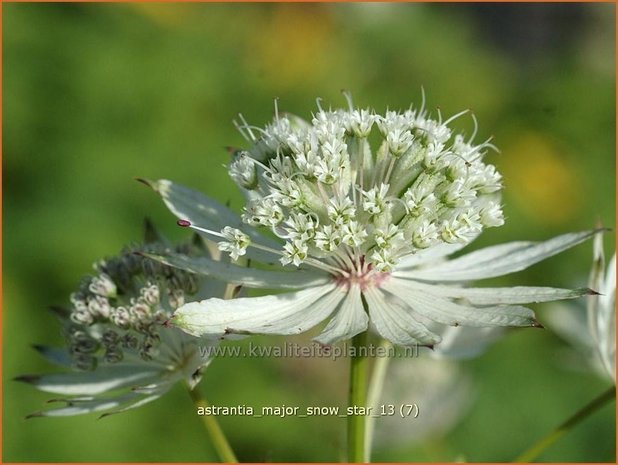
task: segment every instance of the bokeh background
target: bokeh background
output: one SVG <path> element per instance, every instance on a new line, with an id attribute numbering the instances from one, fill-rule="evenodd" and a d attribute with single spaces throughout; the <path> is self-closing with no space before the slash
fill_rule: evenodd
<path id="1" fill-rule="evenodd" d="M 422 85 L 430 108 L 439 107 L 445 116 L 470 107 L 480 120 L 479 141 L 492 135 L 501 152 L 488 158 L 505 176 L 504 200 L 507 225 L 484 234 L 471 248 L 518 239 L 540 240 L 564 232 L 591 228 L 598 220 L 611 227 L 615 222 L 615 5 L 600 4 L 4 4 L 3 9 L 3 342 L 4 364 L 3 461 L 207 461 L 216 459 L 186 393 L 180 385 L 165 397 L 141 409 L 97 421 L 97 416 L 24 420 L 24 415 L 42 408 L 50 396 L 11 380 L 17 375 L 52 370 L 30 347 L 31 343 L 61 342 L 54 319 L 46 307 L 63 303 L 96 259 L 115 254 L 124 244 L 140 238 L 143 217 L 151 217 L 169 237 L 182 237 L 172 218 L 153 193 L 133 180 L 134 176 L 174 179 L 240 209 L 240 197 L 225 174 L 226 146 L 242 146 L 243 140 L 230 123 L 239 111 L 258 126 L 272 117 L 274 96 L 282 109 L 308 117 L 318 96 L 327 104 L 344 105 L 340 89 L 349 89 L 360 106 L 400 108 L 419 102 Z M 453 386 L 466 386 L 462 399 L 449 392 L 420 413 L 417 433 L 395 428 L 375 451 L 376 461 L 508 461 L 611 384 L 563 354 L 569 346 L 550 329 L 512 331 L 479 358 L 448 368 Z M 216 359 L 199 388 L 217 405 L 345 405 L 346 365 L 321 359 Z M 297 419 L 219 418 L 242 461 L 331 461 L 340 459 L 346 424 L 338 418 Z M 615 461 L 615 407 L 612 402 L 540 456 L 544 461 Z M 591 260 L 591 242 L 497 283 L 584 286 Z M 436 389 L 435 376 L 419 369 L 405 400 L 411 402 Z M 469 134 L 472 122 L 464 117 L 457 124 Z M 606 235 L 606 251 L 613 252 L 614 234 Z M 543 322 L 549 308 L 534 306 Z M 445 424 L 434 432 L 431 421 Z"/>

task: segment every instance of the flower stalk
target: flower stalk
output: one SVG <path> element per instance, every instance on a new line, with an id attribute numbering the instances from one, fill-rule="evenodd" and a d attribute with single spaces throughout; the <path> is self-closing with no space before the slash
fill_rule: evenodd
<path id="1" fill-rule="evenodd" d="M 372 408 L 372 412 L 377 412 L 379 408 L 387 372 L 390 361 L 389 351 L 393 346 L 391 342 L 385 339 L 380 339 L 380 347 L 383 348 L 386 355 L 377 358 L 373 366 L 368 389 L 367 402 L 368 407 Z M 376 416 L 370 415 L 367 419 L 367 423 L 365 429 L 365 448 L 364 457 L 366 462 L 370 462 L 371 458 L 372 441 L 375 426 Z"/>
<path id="2" fill-rule="evenodd" d="M 369 360 L 367 355 L 366 346 L 369 332 L 365 331 L 352 338 L 352 344 L 354 351 L 350 361 L 350 371 L 349 398 L 348 407 L 352 407 L 355 411 L 366 407 L 367 397 L 367 378 L 368 364 Z M 360 410 L 361 415 L 348 415 L 348 461 L 352 463 L 362 463 L 366 461 L 365 454 L 365 438 L 366 416 L 362 410 Z"/>
<path id="3" fill-rule="evenodd" d="M 210 415 L 201 415 L 202 420 L 214 447 L 221 462 L 226 463 L 239 463 L 226 437 L 214 416 Z M 188 392 L 196 407 L 201 407 L 205 408 L 211 406 L 208 402 L 200 393 L 197 389 L 192 389 L 188 386 Z"/>
<path id="4" fill-rule="evenodd" d="M 615 400 L 616 390 L 615 386 L 612 386 L 590 402 L 574 414 L 568 419 L 513 460 L 516 463 L 529 463 L 536 459 L 540 454 L 575 426 L 587 418 L 598 410 L 611 400 Z"/>

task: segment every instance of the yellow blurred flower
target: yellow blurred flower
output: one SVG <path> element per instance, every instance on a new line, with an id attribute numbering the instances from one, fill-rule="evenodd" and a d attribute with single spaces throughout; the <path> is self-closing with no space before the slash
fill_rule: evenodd
<path id="1" fill-rule="evenodd" d="M 126 6 L 146 17 L 159 26 L 166 28 L 172 28 L 180 26 L 186 22 L 187 18 L 190 18 L 192 9 L 187 7 L 186 5 L 171 3 L 160 4 L 156 3 L 130 3 Z"/>
<path id="2" fill-rule="evenodd" d="M 278 4 L 265 19 L 266 23 L 261 25 L 262 33 L 257 32 L 248 44 L 246 63 L 248 68 L 257 70 L 269 85 L 277 89 L 286 89 L 317 80 L 326 75 L 333 61 L 332 48 L 332 19 L 327 8 L 322 5 L 298 5 Z"/>
<path id="3" fill-rule="evenodd" d="M 543 135 L 531 131 L 526 133 L 521 133 L 515 142 L 502 144 L 506 148 L 500 161 L 500 167 L 504 175 L 506 188 L 505 193 L 511 197 L 523 214 L 536 221 L 558 225 L 566 223 L 574 218 L 579 212 L 581 205 L 581 181 L 577 175 L 577 169 L 570 157 L 566 156 L 564 148 L 554 141 Z M 510 186 L 516 186 L 516 189 L 509 189 Z"/>

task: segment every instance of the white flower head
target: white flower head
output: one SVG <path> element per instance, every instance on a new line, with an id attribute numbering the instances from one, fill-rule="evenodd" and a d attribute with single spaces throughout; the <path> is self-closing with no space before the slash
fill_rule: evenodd
<path id="1" fill-rule="evenodd" d="M 315 236 L 315 243 L 317 248 L 325 252 L 332 252 L 336 251 L 339 247 L 342 241 L 341 234 L 336 225 L 326 225 L 318 229 Z"/>
<path id="2" fill-rule="evenodd" d="M 70 370 L 59 373 L 20 376 L 16 379 L 35 385 L 37 389 L 66 397 L 54 400 L 59 407 L 30 415 L 31 416 L 65 416 L 99 412 L 116 413 L 140 406 L 156 399 L 166 393 L 177 381 L 185 381 L 192 389 L 200 381 L 203 370 L 211 360 L 203 354 L 203 347 L 218 345 L 218 339 L 197 338 L 165 325 L 176 309 L 184 304 L 186 296 L 201 298 L 223 293 L 225 285 L 148 258 L 171 252 L 182 252 L 185 257 L 204 254 L 204 248 L 191 245 L 182 245 L 172 249 L 162 243 L 152 242 L 125 249 L 119 256 L 100 261 L 94 267 L 95 275 L 84 278 L 78 290 L 72 294 L 70 308 L 54 308 L 61 323 L 67 346 L 59 348 L 40 346 L 34 346 L 48 360 Z"/>
<path id="3" fill-rule="evenodd" d="M 245 255 L 247 248 L 251 242 L 249 236 L 238 229 L 227 226 L 221 231 L 222 237 L 227 240 L 218 242 L 218 248 L 222 251 L 229 252 L 232 259 L 236 260 L 241 256 Z"/>
<path id="4" fill-rule="evenodd" d="M 379 115 L 372 110 L 355 108 L 348 95 L 348 109 L 324 109 L 319 105 L 310 121 L 275 114 L 275 120 L 259 131 L 245 122 L 240 128 L 251 146 L 245 150 L 259 165 L 257 182 L 243 216 L 244 226 L 229 210 L 190 190 L 161 180 L 153 185 L 176 215 L 190 220 L 195 229 L 211 235 L 225 225 L 240 229 L 252 238 L 246 253 L 257 262 L 284 264 L 283 272 L 256 270 L 249 276 L 246 268 L 226 268 L 225 275 L 247 286 L 297 290 L 291 293 L 228 301 L 213 299 L 186 304 L 176 311 L 172 323 L 193 335 L 238 333 L 291 334 L 302 332 L 333 316 L 317 340 L 326 344 L 363 332 L 369 327 L 394 343 L 434 346 L 441 338 L 427 326 L 431 322 L 449 326 L 495 327 L 504 326 L 540 326 L 531 310 L 519 304 L 581 296 L 582 292 L 563 289 L 524 287 L 512 292 L 505 288 L 462 289 L 461 283 L 498 276 L 521 270 L 592 237 L 597 231 L 567 234 L 542 243 L 519 242 L 485 249 L 448 261 L 444 259 L 473 241 L 486 229 L 504 224 L 500 201 L 501 177 L 493 166 L 483 161 L 490 143 L 475 144 L 473 138 L 454 133 L 448 124 L 462 112 L 449 119 L 433 118 L 423 106 Z M 266 226 L 280 239 L 268 239 L 250 226 Z M 187 209 L 189 196 L 195 204 Z M 197 199 L 209 206 L 202 209 Z"/>
<path id="5" fill-rule="evenodd" d="M 489 227 L 493 227 L 502 226 L 504 223 L 504 216 L 502 210 L 496 202 L 489 201 L 487 205 L 481 208 L 480 213 L 480 220 L 483 226 Z"/>
<path id="6" fill-rule="evenodd" d="M 251 201 L 245 206 L 242 218 L 245 223 L 254 226 L 262 226 L 273 227 L 279 224 L 283 221 L 284 217 L 282 209 L 273 198 L 266 198 L 257 200 Z"/>
<path id="7" fill-rule="evenodd" d="M 327 208 L 327 213 L 330 220 L 336 225 L 342 225 L 352 220 L 356 215 L 356 207 L 353 201 L 349 197 L 337 198 L 339 197 L 334 197 L 330 199 Z"/>
<path id="8" fill-rule="evenodd" d="M 257 171 L 255 161 L 245 152 L 240 152 L 229 166 L 229 173 L 233 180 L 240 186 L 246 189 L 254 189 L 257 185 Z"/>
<path id="9" fill-rule="evenodd" d="M 412 230 L 411 237 L 413 245 L 419 249 L 424 249 L 428 248 L 439 241 L 438 233 L 438 229 L 434 223 L 432 223 L 425 219 L 420 222 L 420 224 L 416 225 Z"/>
<path id="10" fill-rule="evenodd" d="M 358 137 L 363 138 L 367 137 L 371 132 L 373 124 L 380 118 L 369 109 L 354 109 L 351 104 L 351 110 L 342 115 L 349 133 L 353 134 Z"/>
<path id="11" fill-rule="evenodd" d="M 386 136 L 386 142 L 388 146 L 389 150 L 392 155 L 397 157 L 404 154 L 406 151 L 412 147 L 414 141 L 414 137 L 409 129 L 400 128 L 396 128 L 389 131 Z"/>
<path id="12" fill-rule="evenodd" d="M 389 224 L 389 225 L 383 228 L 379 228 L 374 231 L 375 241 L 378 248 L 383 249 L 388 248 L 390 249 L 399 247 L 404 245 L 405 240 L 404 235 L 402 231 L 400 231 L 399 227 L 393 224 Z"/>
<path id="13" fill-rule="evenodd" d="M 387 199 L 387 195 L 389 188 L 388 184 L 381 183 L 379 186 L 375 186 L 367 191 L 363 191 L 362 195 L 364 199 L 362 203 L 363 210 L 372 215 L 378 215 L 384 213 L 387 209 L 389 207 Z"/>
<path id="14" fill-rule="evenodd" d="M 352 220 L 344 224 L 341 228 L 342 239 L 344 243 L 351 247 L 358 248 L 364 243 L 368 236 L 368 234 L 364 227 L 357 221 Z"/>
<path id="15" fill-rule="evenodd" d="M 373 251 L 371 258 L 375 265 L 376 270 L 380 272 L 390 272 L 393 268 L 395 266 L 394 255 L 391 248 L 378 248 Z"/>
<path id="16" fill-rule="evenodd" d="M 298 239 L 291 242 L 287 242 L 284 246 L 284 251 L 283 255 L 280 259 L 281 263 L 284 265 L 291 263 L 297 266 L 299 266 L 304 262 L 307 257 L 308 253 L 308 247 L 305 241 Z"/>

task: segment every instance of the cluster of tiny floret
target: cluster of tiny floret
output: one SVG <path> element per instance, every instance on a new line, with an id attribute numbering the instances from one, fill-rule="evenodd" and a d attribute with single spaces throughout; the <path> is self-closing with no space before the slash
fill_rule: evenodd
<path id="1" fill-rule="evenodd" d="M 454 134 L 447 124 L 463 112 L 446 121 L 430 118 L 425 110 L 388 111 L 382 116 L 370 109 L 355 109 L 348 97 L 349 109 L 324 110 L 319 106 L 310 123 L 294 116 L 275 114 L 274 120 L 264 128 L 251 127 L 243 120 L 237 126 L 252 145 L 249 149 L 236 151 L 229 166 L 230 176 L 246 194 L 247 201 L 242 220 L 250 225 L 267 227 L 285 241 L 280 262 L 298 266 L 309 260 L 316 259 L 336 267 L 352 269 L 360 263 L 379 271 L 390 272 L 401 257 L 443 243 L 468 243 L 485 227 L 501 226 L 504 221 L 500 203 L 501 177 L 493 165 L 482 162 L 486 150 L 494 147 L 488 141 L 477 145 L 460 134 Z M 236 229 L 225 228 L 220 248 L 231 253 L 235 259 L 243 255 L 250 242 L 248 236 Z"/>
<path id="2" fill-rule="evenodd" d="M 140 255 L 144 252 L 162 252 L 162 248 L 154 244 L 128 248 L 119 256 L 94 264 L 95 275 L 84 278 L 78 291 L 71 295 L 71 308 L 65 314 L 65 333 L 73 366 L 82 370 L 94 370 L 101 361 L 108 363 L 116 363 L 135 355 L 140 360 L 149 361 L 158 356 L 160 341 L 159 330 L 175 309 L 184 304 L 185 296 L 197 293 L 197 282 L 194 274 L 166 266 Z"/>

